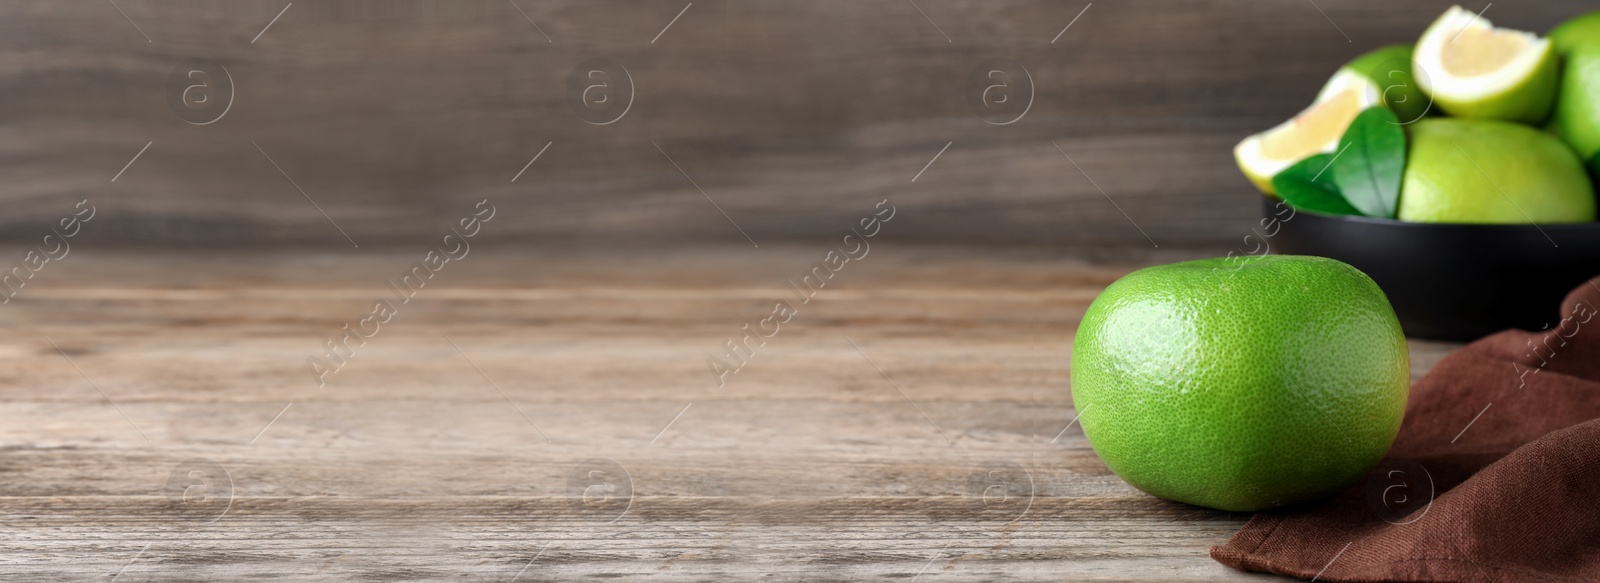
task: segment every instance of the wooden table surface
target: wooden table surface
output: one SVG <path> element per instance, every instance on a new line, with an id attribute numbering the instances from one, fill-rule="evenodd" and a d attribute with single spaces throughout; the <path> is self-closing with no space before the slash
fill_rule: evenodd
<path id="1" fill-rule="evenodd" d="M 1068 385 L 1070 343 L 1082 311 L 1103 287 L 1132 268 L 1192 257 L 1181 253 L 1066 255 L 1036 250 L 919 245 L 890 237 L 848 267 L 718 388 L 706 359 L 794 292 L 788 287 L 828 250 L 826 244 L 635 249 L 487 242 L 440 273 L 319 387 L 306 361 L 345 323 L 355 325 L 422 251 L 154 251 L 83 249 L 47 267 L 0 311 L 7 331 L 0 353 L 0 571 L 17 580 L 213 581 L 222 579 L 523 581 L 650 577 L 665 580 L 1230 580 L 1259 577 L 1228 570 L 1206 556 L 1249 518 L 1155 499 L 1126 485 L 1098 460 L 1073 421 Z M 1413 342 L 1413 376 L 1419 375 L 1455 346 Z"/>

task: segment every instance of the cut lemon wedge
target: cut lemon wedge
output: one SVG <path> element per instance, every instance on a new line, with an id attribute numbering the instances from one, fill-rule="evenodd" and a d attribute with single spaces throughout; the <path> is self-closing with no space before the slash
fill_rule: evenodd
<path id="1" fill-rule="evenodd" d="M 1493 27 L 1491 22 L 1458 6 L 1453 6 L 1437 19 L 1424 33 L 1416 45 L 1413 55 L 1413 67 L 1417 72 L 1417 82 L 1442 110 L 1456 117 L 1483 119 L 1500 119 L 1535 124 L 1544 120 L 1551 111 L 1558 82 L 1557 60 L 1551 42 L 1532 33 Z"/>
<path id="2" fill-rule="evenodd" d="M 1334 152 L 1346 128 L 1359 113 L 1367 108 L 1381 103 L 1381 93 L 1378 87 L 1364 75 L 1349 69 L 1342 69 L 1327 82 L 1311 106 L 1287 121 L 1269 130 L 1246 138 L 1237 145 L 1234 151 L 1237 163 L 1248 178 L 1265 193 L 1277 194 L 1271 185 L 1272 177 L 1297 162 L 1314 154 Z"/>

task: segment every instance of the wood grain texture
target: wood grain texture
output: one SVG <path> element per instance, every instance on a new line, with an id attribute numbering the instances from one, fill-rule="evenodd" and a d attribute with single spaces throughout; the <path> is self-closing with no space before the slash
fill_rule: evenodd
<path id="1" fill-rule="evenodd" d="M 108 200 L 107 239 L 166 244 L 347 244 L 289 177 L 359 244 L 404 243 L 434 235 L 440 218 L 486 195 L 516 202 L 506 234 L 541 240 L 743 241 L 708 196 L 756 241 L 803 240 L 852 220 L 862 202 L 896 196 L 916 216 L 903 233 L 925 240 L 1026 241 L 1066 246 L 1221 245 L 1238 239 L 1257 214 L 1253 190 L 1235 169 L 1230 149 L 1240 138 L 1276 124 L 1304 107 L 1329 75 L 1352 56 L 1385 43 L 1410 42 L 1452 2 L 1156 0 L 1081 2 L 943 0 L 779 2 L 641 2 L 297 2 L 273 22 L 287 2 L 70 1 L 0 3 L 0 177 L 0 234 L 21 241 L 82 196 Z M 611 125 L 594 126 L 574 115 L 564 85 L 577 63 L 590 57 L 608 57 L 630 70 L 638 95 L 627 115 Z M 986 58 L 1007 58 L 1026 67 L 1036 87 L 1031 110 L 1013 125 L 990 125 L 975 115 L 966 98 L 971 70 Z M 237 87 L 231 110 L 211 126 L 185 124 L 169 107 L 167 81 L 175 67 L 197 60 L 215 61 L 229 69 Z M 1487 15 L 1497 24 L 1540 32 L 1593 5 L 1582 0 L 1535 0 L 1495 6 Z M 150 142 L 152 146 L 113 184 L 110 179 Z M 551 148 L 514 183 L 512 179 L 548 143 Z"/>
<path id="2" fill-rule="evenodd" d="M 444 271 L 319 389 L 304 360 L 343 324 L 361 315 L 414 254 L 371 252 L 84 252 L 52 265 L 0 311 L 8 332 L 0 349 L 0 571 L 20 580 L 214 581 L 239 579 L 476 581 L 610 579 L 709 580 L 1245 580 L 1205 555 L 1249 517 L 1155 500 L 1110 475 L 1071 420 L 1068 355 L 1077 320 L 1101 287 L 1137 266 L 1185 258 L 1167 251 L 1107 261 L 1065 257 L 1035 248 L 901 245 L 887 238 L 820 293 L 724 386 L 717 387 L 704 362 L 741 323 L 760 316 L 817 254 L 811 247 L 715 245 L 642 250 L 595 249 L 558 253 L 485 239 L 475 254 Z M 1416 376 L 1455 346 L 1413 342 Z"/>

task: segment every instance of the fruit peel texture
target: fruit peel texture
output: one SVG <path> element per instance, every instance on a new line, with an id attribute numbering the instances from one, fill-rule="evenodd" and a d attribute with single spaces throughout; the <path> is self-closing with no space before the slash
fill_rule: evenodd
<path id="1" fill-rule="evenodd" d="M 1563 79 L 1551 125 L 1557 134 L 1583 158 L 1588 160 L 1600 152 L 1600 44 L 1577 49 L 1567 55 L 1563 67 Z"/>
<path id="2" fill-rule="evenodd" d="M 1410 139 L 1408 158 L 1400 196 L 1398 219 L 1410 222 L 1535 224 L 1588 222 L 1595 220 L 1595 196 L 1585 167 L 1570 148 L 1556 138 L 1528 126 L 1501 121 L 1430 118 L 1408 126 Z"/>
<path id="3" fill-rule="evenodd" d="M 1090 443 L 1112 471 L 1137 488 L 1159 497 L 1229 511 L 1252 511 L 1322 499 L 1348 487 L 1381 460 L 1399 429 L 1409 388 L 1409 357 L 1399 324 L 1381 289 L 1357 269 L 1330 259 L 1287 255 L 1193 261 L 1143 269 L 1112 284 L 1089 308 L 1078 330 L 1072 361 L 1073 400 Z"/>
<path id="4" fill-rule="evenodd" d="M 1395 44 L 1372 50 L 1347 63 L 1346 68 L 1363 75 L 1379 89 L 1381 102 L 1396 113 L 1397 117 L 1406 124 L 1426 116 L 1431 110 L 1429 99 L 1416 82 L 1412 64 L 1413 56 L 1413 44 Z"/>

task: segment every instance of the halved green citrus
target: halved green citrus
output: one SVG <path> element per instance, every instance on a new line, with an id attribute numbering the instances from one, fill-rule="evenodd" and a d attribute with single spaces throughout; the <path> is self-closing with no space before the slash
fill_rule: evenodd
<path id="1" fill-rule="evenodd" d="M 1319 257 L 1269 255 L 1184 262 L 1141 269 L 1113 283 L 1087 308 L 1072 349 L 1072 397 L 1083 428 L 1095 451 L 1112 471 L 1136 488 L 1160 497 L 1228 511 L 1253 511 L 1325 498 L 1349 486 L 1382 458 L 1399 429 L 1408 395 L 1409 357 L 1400 325 L 1384 294 L 1368 276 L 1344 263 Z"/>
<path id="2" fill-rule="evenodd" d="M 1349 69 L 1341 69 L 1326 83 L 1311 106 L 1287 121 L 1267 131 L 1247 137 L 1234 148 L 1235 158 L 1242 171 L 1263 193 L 1276 194 L 1271 184 L 1271 178 L 1295 163 L 1314 154 L 1333 152 L 1347 126 L 1362 110 L 1381 102 L 1382 90 L 1364 75 Z"/>
<path id="3" fill-rule="evenodd" d="M 1554 102 L 1558 81 L 1558 61 L 1551 42 L 1531 33 L 1493 27 L 1491 21 L 1455 5 L 1441 15 L 1424 33 L 1417 43 L 1413 55 L 1413 68 L 1420 71 L 1417 81 L 1442 110 L 1456 117 L 1540 123 L 1548 117 Z"/>

